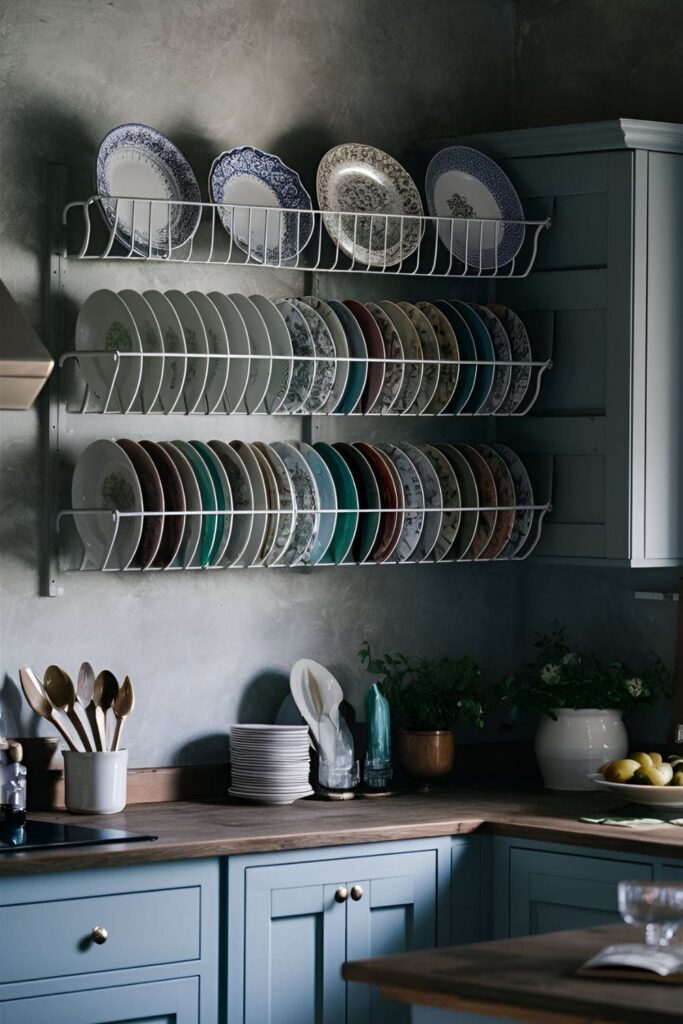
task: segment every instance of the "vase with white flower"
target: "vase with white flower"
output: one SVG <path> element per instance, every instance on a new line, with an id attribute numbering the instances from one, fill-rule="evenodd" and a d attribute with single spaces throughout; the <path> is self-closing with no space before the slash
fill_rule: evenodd
<path id="1" fill-rule="evenodd" d="M 511 719 L 515 719 L 521 710 L 535 711 L 541 715 L 535 741 L 535 752 L 546 788 L 557 790 L 588 790 L 593 788 L 587 776 L 606 762 L 624 757 L 628 750 L 628 736 L 622 720 L 623 713 L 653 702 L 660 696 L 671 692 L 671 677 L 659 659 L 654 658 L 638 672 L 619 661 L 603 663 L 595 655 L 583 653 L 568 643 L 563 629 L 540 636 L 536 642 L 537 658 L 504 681 L 501 697 L 511 703 Z"/>

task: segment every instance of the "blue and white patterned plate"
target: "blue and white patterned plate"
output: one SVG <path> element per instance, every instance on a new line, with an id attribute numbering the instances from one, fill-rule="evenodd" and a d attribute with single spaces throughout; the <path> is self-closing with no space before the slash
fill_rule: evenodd
<path id="1" fill-rule="evenodd" d="M 286 165 L 276 156 L 250 146 L 242 146 L 222 153 L 214 160 L 209 177 L 210 192 L 215 204 L 226 204 L 218 211 L 221 222 L 238 247 L 255 262 L 271 264 L 292 263 L 305 248 L 313 232 L 313 215 L 308 213 L 298 214 L 280 212 L 284 210 L 312 210 L 312 201 L 297 172 Z M 268 209 L 234 209 L 234 207 L 255 207 Z"/>
<path id="2" fill-rule="evenodd" d="M 163 257 L 185 244 L 193 237 L 200 223 L 201 207 L 177 205 L 177 201 L 196 203 L 201 201 L 200 189 L 192 169 L 184 156 L 168 138 L 156 129 L 137 123 L 127 123 L 114 128 L 103 138 L 98 151 L 95 172 L 96 191 L 101 196 L 168 200 L 168 204 L 162 203 L 131 202 L 123 199 L 101 199 L 101 208 L 110 227 L 116 227 L 116 238 L 125 248 L 143 256 Z"/>
<path id="3" fill-rule="evenodd" d="M 450 146 L 438 152 L 431 160 L 426 173 L 425 190 L 430 216 L 446 218 L 438 227 L 440 239 L 448 250 L 462 262 L 478 269 L 491 270 L 507 264 L 517 255 L 523 244 L 525 231 L 523 224 L 459 224 L 451 218 L 470 218 L 487 220 L 520 221 L 524 216 L 520 200 L 509 178 L 495 162 L 479 151 L 466 146 Z"/>

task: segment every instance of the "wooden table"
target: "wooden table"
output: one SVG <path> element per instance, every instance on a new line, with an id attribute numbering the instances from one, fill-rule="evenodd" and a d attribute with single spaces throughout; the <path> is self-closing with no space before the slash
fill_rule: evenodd
<path id="1" fill-rule="evenodd" d="M 683 985 L 575 977 L 575 969 L 609 943 L 633 942 L 637 932 L 625 924 L 416 952 L 346 963 L 342 973 L 347 980 L 378 986 L 383 997 L 413 1005 L 413 1024 L 457 1024 L 479 1020 L 526 1021 L 535 1024 L 601 1024 L 679 1024 L 683 1019 Z"/>

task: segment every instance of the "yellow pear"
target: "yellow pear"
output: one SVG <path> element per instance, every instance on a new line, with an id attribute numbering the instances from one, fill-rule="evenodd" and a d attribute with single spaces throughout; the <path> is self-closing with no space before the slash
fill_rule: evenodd
<path id="1" fill-rule="evenodd" d="M 683 786 L 683 771 L 675 771 L 673 777 L 673 778 L 670 784 L 674 786 Z"/>
<path id="2" fill-rule="evenodd" d="M 603 774 L 605 779 L 610 782 L 624 783 L 630 781 L 641 766 L 638 762 L 632 759 L 621 759 L 612 762 L 605 767 Z"/>
<path id="3" fill-rule="evenodd" d="M 653 761 L 650 755 L 644 752 L 636 752 L 629 755 L 629 759 L 636 761 L 643 766 L 652 766 Z"/>
<path id="4" fill-rule="evenodd" d="M 637 784 L 646 785 L 665 786 L 672 780 L 673 774 L 673 770 L 668 763 L 656 768 L 654 765 L 646 766 L 640 766 L 633 776 L 633 782 Z"/>
<path id="5" fill-rule="evenodd" d="M 661 766 L 663 762 L 663 759 L 661 754 L 657 752 L 650 752 L 649 755 L 654 766 L 657 767 Z"/>

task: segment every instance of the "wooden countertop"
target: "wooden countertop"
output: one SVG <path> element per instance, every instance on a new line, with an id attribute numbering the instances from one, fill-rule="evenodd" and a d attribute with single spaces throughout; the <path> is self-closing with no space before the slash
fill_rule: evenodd
<path id="1" fill-rule="evenodd" d="M 621 827 L 593 825 L 577 821 L 580 815 L 601 816 L 621 810 L 612 797 L 599 793 L 564 794 L 538 790 L 500 790 L 460 787 L 456 790 L 340 802 L 304 800 L 286 807 L 267 807 L 230 802 L 220 803 L 187 802 L 135 805 L 118 814 L 107 816 L 76 816 L 64 813 L 31 813 L 33 819 L 116 828 L 160 836 L 158 841 L 24 853 L 0 853 L 0 875 L 33 873 L 203 857 L 474 833 L 481 832 L 683 859 L 683 828 L 667 828 L 638 832 Z"/>
<path id="2" fill-rule="evenodd" d="M 681 1021 L 683 992 L 680 985 L 575 977 L 574 971 L 590 957 L 609 944 L 634 940 L 634 930 L 624 924 L 410 953 L 346 963 L 342 974 L 347 980 L 377 985 L 387 998 L 404 1002 L 547 1024 L 603 1024 L 608 1021 L 626 1024 L 669 1024 Z"/>

